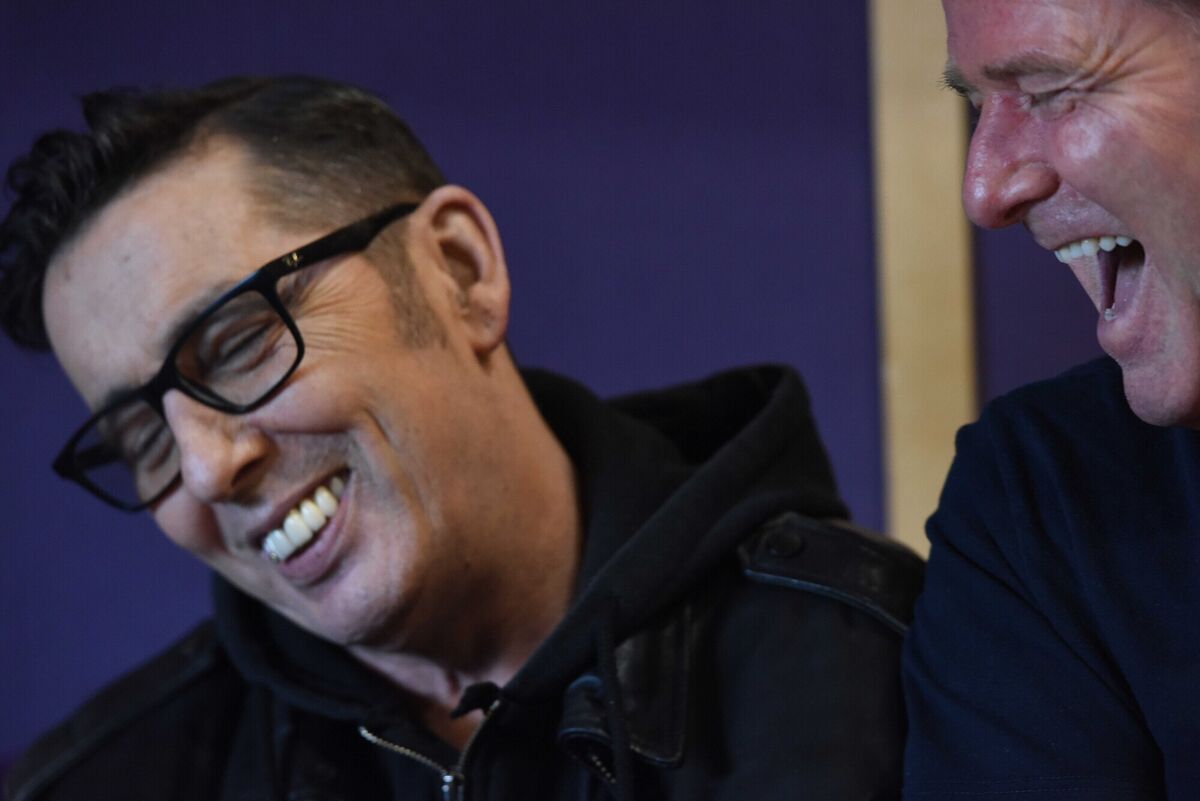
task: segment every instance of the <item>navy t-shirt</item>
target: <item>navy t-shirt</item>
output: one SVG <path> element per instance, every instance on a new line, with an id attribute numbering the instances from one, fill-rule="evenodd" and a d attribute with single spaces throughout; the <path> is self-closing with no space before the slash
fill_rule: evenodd
<path id="1" fill-rule="evenodd" d="M 1084 365 L 1052 380 L 1028 386 L 989 404 L 978 422 L 959 431 L 956 457 L 928 531 L 932 546 L 925 586 L 905 649 L 904 666 L 910 730 L 906 759 L 906 799 L 1200 799 L 1200 433 L 1188 429 L 1151 427 L 1134 417 L 1125 400 L 1118 366 L 1107 358 Z"/>

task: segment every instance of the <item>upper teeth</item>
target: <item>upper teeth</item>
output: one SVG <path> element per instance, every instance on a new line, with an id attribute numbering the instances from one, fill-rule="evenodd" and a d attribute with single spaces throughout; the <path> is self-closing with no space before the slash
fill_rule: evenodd
<path id="1" fill-rule="evenodd" d="M 338 500 L 344 492 L 344 480 L 336 475 L 327 485 L 319 486 L 310 497 L 304 499 L 288 513 L 282 525 L 268 534 L 263 543 L 262 549 L 272 561 L 282 562 L 304 547 L 338 510 Z"/>
<path id="2" fill-rule="evenodd" d="M 1134 241 L 1132 237 L 1121 235 L 1111 235 L 1099 237 L 1089 237 L 1068 244 L 1054 251 L 1060 263 L 1085 256 L 1094 257 L 1100 249 L 1110 253 L 1117 247 L 1124 247 L 1129 245 Z"/>

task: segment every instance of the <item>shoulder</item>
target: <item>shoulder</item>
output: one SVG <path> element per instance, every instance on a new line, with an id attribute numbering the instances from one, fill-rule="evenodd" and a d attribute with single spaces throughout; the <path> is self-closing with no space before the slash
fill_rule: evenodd
<path id="1" fill-rule="evenodd" d="M 904 634 L 911 620 L 914 603 L 922 585 L 924 562 L 906 546 L 841 521 L 816 519 L 793 512 L 786 512 L 771 519 L 741 544 L 738 553 L 744 575 L 754 581 L 790 588 L 799 592 L 831 599 L 866 614 L 899 634 Z"/>
<path id="2" fill-rule="evenodd" d="M 836 522 L 788 511 L 775 516 L 741 541 L 725 593 L 714 599 L 694 672 L 692 697 L 704 700 L 694 706 L 699 752 L 722 753 L 728 774 L 737 777 L 727 785 L 754 788 L 753 794 L 767 797 L 898 798 L 905 722 L 900 684 L 900 649 L 921 584 L 922 560 L 901 545 Z"/>
<path id="3" fill-rule="evenodd" d="M 1049 413 L 1068 410 L 1094 413 L 1098 410 L 1107 415 L 1132 414 L 1124 400 L 1121 368 L 1111 358 L 1102 357 L 1075 366 L 1049 378 L 1032 382 L 1005 393 L 988 405 L 999 407 L 1041 409 Z"/>
<path id="4" fill-rule="evenodd" d="M 166 764 L 183 758 L 208 767 L 213 756 L 197 738 L 206 730 L 222 722 L 236 703 L 238 683 L 224 658 L 210 622 L 204 622 L 161 653 L 98 692 L 66 720 L 42 736 L 13 767 L 6 780 L 5 797 L 11 801 L 29 801 L 33 799 L 83 797 L 100 787 L 127 786 L 127 797 L 140 797 L 132 786 L 134 774 L 140 781 L 157 773 L 173 772 L 179 766 Z"/>
<path id="5" fill-rule="evenodd" d="M 1104 765 L 1109 776 L 1136 776 L 1158 759 L 1140 704 L 1145 691 L 1133 692 L 1140 664 L 1162 665 L 1147 655 L 1146 631 L 1157 632 L 1165 620 L 1156 619 L 1180 594 L 1163 592 L 1178 556 L 1168 556 L 1172 529 L 1191 540 L 1200 488 L 1200 453 L 1196 431 L 1150 426 L 1134 416 L 1125 401 L 1120 369 L 1106 358 L 1009 393 L 988 404 L 979 421 L 960 430 L 956 455 L 937 508 L 927 525 L 931 548 L 926 584 L 902 658 L 909 719 L 907 767 L 910 793 L 944 798 L 969 786 L 981 796 L 1026 793 L 1055 798 L 1066 792 L 1051 777 L 1096 776 L 1095 765 Z"/>
<path id="6" fill-rule="evenodd" d="M 939 538 L 981 539 L 989 548 L 1045 550 L 1046 542 L 1080 538 L 1092 543 L 1155 523 L 1169 528 L 1194 516 L 1193 498 L 1200 487 L 1200 432 L 1182 428 L 1152 426 L 1135 417 L 1125 399 L 1119 366 L 1107 358 L 1080 366 L 1052 379 L 1026 386 L 989 403 L 978 421 L 961 429 L 956 440 L 956 456 L 928 533 L 936 549 Z"/>
<path id="7" fill-rule="evenodd" d="M 1081 365 L 1050 379 L 1030 384 L 999 397 L 987 404 L 979 420 L 959 431 L 958 452 L 985 449 L 999 455 L 1020 453 L 1020 460 L 1036 468 L 1051 466 L 1069 457 L 1102 463 L 1137 454 L 1180 436 L 1181 430 L 1150 425 L 1135 417 L 1125 398 L 1120 367 L 1110 359 L 1104 358 Z"/>

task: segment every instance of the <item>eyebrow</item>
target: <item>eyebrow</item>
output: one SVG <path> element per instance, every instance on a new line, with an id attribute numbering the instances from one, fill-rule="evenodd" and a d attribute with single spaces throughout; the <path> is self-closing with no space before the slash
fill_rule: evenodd
<path id="1" fill-rule="evenodd" d="M 168 352 L 174 346 L 202 312 L 231 288 L 245 280 L 244 276 L 242 279 L 224 281 L 211 287 L 188 303 L 178 315 L 175 322 L 171 325 L 165 338 L 166 348 L 161 354 L 164 361 Z M 101 399 L 98 409 L 108 408 L 111 404 L 143 387 L 145 383 L 137 384 L 124 383 L 107 390 Z"/>
<path id="2" fill-rule="evenodd" d="M 170 327 L 164 340 L 167 349 L 162 352 L 164 358 L 171 347 L 175 345 L 188 329 L 207 308 L 229 290 L 246 280 L 247 276 L 241 278 L 224 281 L 212 286 L 188 303 L 177 316 L 175 321 Z"/>
<path id="3" fill-rule="evenodd" d="M 1020 77 L 1032 75 L 1057 76 L 1071 76 L 1078 72 L 1078 66 L 1073 63 L 1041 53 L 1033 52 L 1018 55 L 1001 63 L 985 65 L 981 71 L 984 78 L 998 82 L 1008 82 Z M 942 81 L 944 86 L 960 94 L 967 94 L 974 89 L 957 65 L 948 62 L 943 70 Z"/>

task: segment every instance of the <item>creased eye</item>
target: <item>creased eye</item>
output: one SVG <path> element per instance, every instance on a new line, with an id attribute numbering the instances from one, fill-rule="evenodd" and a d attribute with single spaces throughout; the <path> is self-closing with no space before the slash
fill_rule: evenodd
<path id="1" fill-rule="evenodd" d="M 1068 89 L 1056 89 L 1048 91 L 1023 93 L 1020 97 L 1021 106 L 1030 112 L 1043 116 L 1057 116 L 1071 111 L 1074 107 L 1076 97 L 1075 93 Z"/>

